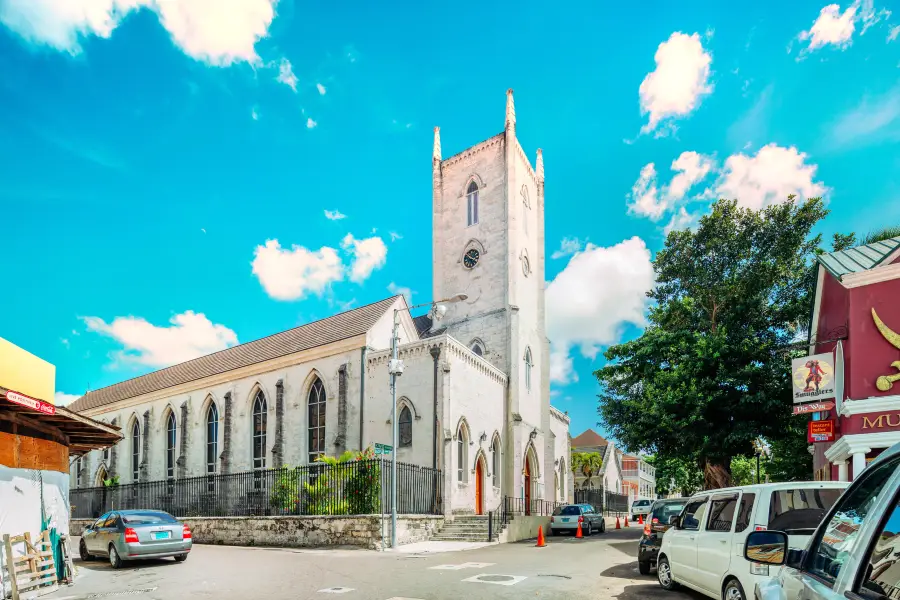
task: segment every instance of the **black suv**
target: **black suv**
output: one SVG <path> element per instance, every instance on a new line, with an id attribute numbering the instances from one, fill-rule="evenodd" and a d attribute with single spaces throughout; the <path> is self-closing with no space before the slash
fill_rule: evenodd
<path id="1" fill-rule="evenodd" d="M 640 539 L 638 549 L 638 561 L 640 573 L 646 575 L 651 572 L 651 568 L 655 566 L 658 552 L 662 542 L 662 535 L 670 528 L 669 521 L 670 517 L 679 515 L 688 501 L 688 498 L 672 498 L 654 501 L 649 513 L 645 520 L 643 533 Z"/>

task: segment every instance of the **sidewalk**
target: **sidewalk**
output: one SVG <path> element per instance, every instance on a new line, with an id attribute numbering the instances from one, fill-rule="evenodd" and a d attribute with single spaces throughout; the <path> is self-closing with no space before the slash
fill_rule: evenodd
<path id="1" fill-rule="evenodd" d="M 498 544 L 498 542 L 485 542 L 425 541 L 398 546 L 397 550 L 386 549 L 385 552 L 392 552 L 400 554 L 428 554 L 460 551 L 476 549 Z"/>

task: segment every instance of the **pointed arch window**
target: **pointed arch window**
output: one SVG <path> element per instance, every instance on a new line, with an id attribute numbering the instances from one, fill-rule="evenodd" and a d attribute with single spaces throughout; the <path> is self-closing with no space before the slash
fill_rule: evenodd
<path id="1" fill-rule="evenodd" d="M 131 453 L 132 481 L 136 482 L 139 480 L 140 458 L 140 435 L 141 435 L 139 423 L 135 420 L 132 425 L 131 436 Z"/>
<path id="2" fill-rule="evenodd" d="M 499 437 L 495 437 L 492 444 L 492 486 L 499 489 L 500 486 L 501 454 L 500 441 Z"/>
<path id="3" fill-rule="evenodd" d="M 207 474 L 214 474 L 216 470 L 218 450 L 218 429 L 219 419 L 217 407 L 215 403 L 211 402 L 206 413 L 206 468 Z"/>
<path id="4" fill-rule="evenodd" d="M 524 359 L 525 373 L 524 372 L 525 379 L 525 383 L 526 391 L 530 392 L 532 385 L 532 369 L 533 365 L 532 354 L 529 346 L 526 350 Z"/>
<path id="5" fill-rule="evenodd" d="M 98 470 L 96 478 L 96 484 L 95 482 L 96 487 L 100 487 L 104 486 L 106 480 L 109 478 L 107 470 L 105 466 L 101 465 L 101 466 Z"/>
<path id="6" fill-rule="evenodd" d="M 404 405 L 400 412 L 398 421 L 399 433 L 399 447 L 410 447 L 412 444 L 412 414 L 410 408 Z"/>
<path id="7" fill-rule="evenodd" d="M 252 422 L 252 434 L 253 470 L 261 470 L 266 468 L 266 445 L 267 423 L 267 401 L 261 389 L 257 393 L 253 403 Z"/>
<path id="8" fill-rule="evenodd" d="M 477 224 L 479 221 L 479 188 L 475 181 L 471 181 L 468 186 L 466 194 L 467 198 L 467 224 L 470 226 Z"/>
<path id="9" fill-rule="evenodd" d="M 308 398 L 308 460 L 311 465 L 319 456 L 323 456 L 325 452 L 326 408 L 326 397 L 323 382 L 317 377 L 309 389 Z"/>
<path id="10" fill-rule="evenodd" d="M 176 449 L 177 424 L 174 413 L 170 411 L 166 420 L 166 434 L 165 455 L 166 475 L 167 479 L 174 479 L 175 475 Z"/>
<path id="11" fill-rule="evenodd" d="M 470 348 L 473 353 L 479 356 L 484 356 L 485 352 L 485 347 L 483 343 L 480 339 L 474 339 L 470 344 Z"/>
<path id="12" fill-rule="evenodd" d="M 468 433 L 466 426 L 461 424 L 458 431 L 457 438 L 457 459 L 458 463 L 457 468 L 457 481 L 463 484 L 466 480 L 466 468 L 468 461 L 467 457 Z"/>
<path id="13" fill-rule="evenodd" d="M 83 456 L 79 457 L 76 463 L 76 488 L 81 488 L 83 485 L 83 470 L 84 466 L 83 461 Z"/>

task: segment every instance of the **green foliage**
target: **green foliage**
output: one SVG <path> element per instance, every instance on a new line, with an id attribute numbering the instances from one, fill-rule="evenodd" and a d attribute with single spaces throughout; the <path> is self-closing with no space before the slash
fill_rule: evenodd
<path id="1" fill-rule="evenodd" d="M 731 466 L 731 472 L 733 481 L 733 485 L 740 486 L 754 484 L 758 482 L 765 483 L 767 475 L 766 470 L 768 460 L 764 459 L 760 460 L 759 479 L 757 479 L 757 466 L 756 457 L 739 456 L 732 459 Z"/>
<path id="2" fill-rule="evenodd" d="M 119 485 L 119 476 L 117 475 L 110 478 L 103 480 L 103 487 L 114 487 Z"/>
<path id="3" fill-rule="evenodd" d="M 381 484 L 380 463 L 374 460 L 374 452 L 371 447 L 362 452 L 348 451 L 338 457 L 320 456 L 317 462 L 322 464 L 320 472 L 312 467 L 301 469 L 286 469 L 279 472 L 270 495 L 270 505 L 281 510 L 305 514 L 328 515 L 368 514 L 379 512 Z"/>
<path id="4" fill-rule="evenodd" d="M 739 208 L 735 201 L 719 200 L 701 220 L 697 230 L 672 231 L 654 261 L 657 285 L 647 294 L 653 302 L 647 328 L 639 338 L 607 349 L 608 364 L 595 373 L 601 385 L 599 414 L 614 437 L 632 452 L 641 449 L 686 462 L 696 460 L 704 475 L 704 488 L 730 486 L 732 458 L 753 455 L 752 440 L 760 436 L 772 442 L 793 434 L 789 356 L 785 349 L 798 337 L 809 310 L 809 267 L 822 238 L 811 235 L 811 230 L 827 213 L 820 198 L 797 203 L 792 196 L 788 202 L 774 204 L 760 211 Z"/>
<path id="5" fill-rule="evenodd" d="M 584 475 L 588 487 L 592 487 L 591 483 L 594 475 L 600 473 L 603 465 L 602 455 L 597 452 L 574 452 L 571 457 L 571 464 L 573 473 Z"/>
<path id="6" fill-rule="evenodd" d="M 900 226 L 891 226 L 868 233 L 863 239 L 861 243 L 863 245 L 877 242 L 896 237 L 900 237 Z"/>
<path id="7" fill-rule="evenodd" d="M 770 477 L 770 481 L 776 482 L 797 481 L 805 481 L 810 479 L 813 471 L 813 463 L 812 456 L 808 451 L 807 430 L 806 432 L 807 420 L 797 417 L 786 424 L 785 435 L 770 441 L 772 457 L 766 467 Z"/>
<path id="8" fill-rule="evenodd" d="M 673 458 L 667 458 L 651 455 L 644 459 L 655 468 L 656 486 L 657 493 L 661 495 L 678 494 L 682 496 L 690 496 L 703 488 L 703 475 L 697 464 L 696 459 Z"/>

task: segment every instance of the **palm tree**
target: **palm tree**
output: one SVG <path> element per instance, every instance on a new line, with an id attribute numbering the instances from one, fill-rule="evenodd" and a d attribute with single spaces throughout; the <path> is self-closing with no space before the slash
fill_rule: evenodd
<path id="1" fill-rule="evenodd" d="M 861 242 L 861 244 L 869 244 L 900 236 L 900 226 L 889 226 L 882 229 L 871 232 L 866 235 Z"/>
<path id="2" fill-rule="evenodd" d="M 602 455 L 597 452 L 577 452 L 572 454 L 571 462 L 573 473 L 585 476 L 585 487 L 593 487 L 592 478 L 594 475 L 599 473 L 603 465 Z"/>

